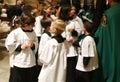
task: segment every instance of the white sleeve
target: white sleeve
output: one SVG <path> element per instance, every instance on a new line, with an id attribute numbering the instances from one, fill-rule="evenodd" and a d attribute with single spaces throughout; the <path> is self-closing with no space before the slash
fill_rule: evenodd
<path id="1" fill-rule="evenodd" d="M 87 36 L 83 41 L 82 46 L 82 55 L 85 57 L 94 57 L 96 53 L 95 54 L 95 50 L 96 46 L 95 48 L 95 43 L 93 39 L 91 38 L 86 38 L 91 36 Z"/>
<path id="2" fill-rule="evenodd" d="M 50 44 L 46 44 L 44 48 L 39 57 L 40 62 L 44 64 L 44 65 L 48 65 L 51 61 L 53 57 L 54 51 L 54 47 Z"/>
<path id="3" fill-rule="evenodd" d="M 47 35 L 49 34 L 43 33 L 41 37 L 41 39 L 39 44 L 38 55 L 42 53 L 41 52 L 45 46 L 47 41 L 50 39 L 50 36 Z"/>
<path id="4" fill-rule="evenodd" d="M 15 38 L 15 34 L 13 30 L 7 37 L 5 42 L 5 46 L 9 52 L 10 54 L 14 52 L 15 50 L 20 44 Z"/>
<path id="5" fill-rule="evenodd" d="M 77 31 L 79 37 L 83 32 L 83 24 L 82 20 L 78 19 L 74 22 L 74 27 L 75 31 Z"/>

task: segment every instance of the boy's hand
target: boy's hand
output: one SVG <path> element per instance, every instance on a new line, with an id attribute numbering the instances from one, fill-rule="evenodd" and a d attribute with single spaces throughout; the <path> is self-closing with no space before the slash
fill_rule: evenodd
<path id="1" fill-rule="evenodd" d="M 33 42 L 34 41 L 30 40 L 28 42 L 28 47 L 32 48 L 31 47 L 33 46 Z"/>
<path id="2" fill-rule="evenodd" d="M 73 43 L 77 40 L 76 39 L 72 37 L 68 38 L 70 39 L 67 39 L 68 42 Z"/>
<path id="3" fill-rule="evenodd" d="M 24 44 L 22 44 L 21 46 L 21 50 L 22 48 L 23 50 L 28 48 L 28 45 Z"/>
<path id="4" fill-rule="evenodd" d="M 68 32 L 72 33 L 73 32 L 73 28 L 69 28 L 68 31 Z"/>
<path id="5" fill-rule="evenodd" d="M 24 49 L 22 50 L 29 48 L 31 48 L 33 46 L 33 42 L 34 41 L 31 40 L 27 41 L 27 43 L 21 45 L 21 49 Z"/>

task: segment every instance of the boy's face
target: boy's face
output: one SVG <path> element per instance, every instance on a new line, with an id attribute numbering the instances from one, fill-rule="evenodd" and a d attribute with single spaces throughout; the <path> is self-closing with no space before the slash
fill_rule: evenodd
<path id="1" fill-rule="evenodd" d="M 70 17 L 75 15 L 76 13 L 76 8 L 73 6 L 72 5 L 69 15 Z"/>
<path id="2" fill-rule="evenodd" d="M 86 28 L 84 26 L 83 30 L 84 34 L 86 32 Z"/>
<path id="3" fill-rule="evenodd" d="M 53 34 L 55 28 L 52 26 L 50 26 L 50 30 Z"/>
<path id="4" fill-rule="evenodd" d="M 34 26 L 34 24 L 29 24 L 31 25 L 26 25 L 24 28 L 27 30 L 32 30 Z"/>
<path id="5" fill-rule="evenodd" d="M 50 26 L 50 32 L 54 34 L 58 33 L 57 32 L 56 28 L 52 26 Z"/>
<path id="6" fill-rule="evenodd" d="M 47 8 L 45 11 L 47 14 L 52 14 L 53 10 L 52 7 Z"/>

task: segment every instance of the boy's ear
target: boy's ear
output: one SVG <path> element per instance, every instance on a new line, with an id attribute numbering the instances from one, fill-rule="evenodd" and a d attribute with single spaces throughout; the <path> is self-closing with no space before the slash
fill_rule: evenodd
<path id="1" fill-rule="evenodd" d="M 53 28 L 54 32 L 57 32 L 57 29 L 55 28 Z"/>
<path id="2" fill-rule="evenodd" d="M 54 33 L 57 34 L 58 32 L 58 31 L 55 27 L 54 29 Z"/>

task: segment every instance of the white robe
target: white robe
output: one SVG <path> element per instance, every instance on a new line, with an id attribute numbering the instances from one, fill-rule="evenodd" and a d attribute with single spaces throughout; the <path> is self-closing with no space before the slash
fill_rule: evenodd
<path id="1" fill-rule="evenodd" d="M 7 36 L 5 43 L 5 45 L 8 51 L 9 51 L 10 59 L 10 66 L 13 67 L 13 65 L 19 67 L 24 68 L 28 68 L 36 65 L 35 60 L 35 54 L 37 50 L 38 46 L 38 41 L 36 35 L 34 31 L 32 32 L 25 32 L 20 28 L 18 28 L 14 30 Z M 33 50 L 30 48 L 24 49 L 26 50 L 22 50 L 19 52 L 15 51 L 18 46 L 25 43 L 27 40 L 32 40 L 34 42 L 35 46 L 35 50 Z"/>
<path id="2" fill-rule="evenodd" d="M 40 80 L 37 82 L 65 82 L 66 80 L 66 65 L 67 61 L 66 63 L 67 56 L 66 58 L 68 51 L 67 43 L 66 41 L 62 43 L 58 43 L 55 39 L 53 39 L 49 40 L 46 44 L 46 45 L 43 50 L 41 54 L 40 55 L 39 59 L 43 64 L 43 66 L 40 73 L 38 79 Z"/>
<path id="3" fill-rule="evenodd" d="M 41 36 L 40 43 L 39 43 L 38 56 L 39 57 L 42 51 L 45 46 L 47 41 L 51 39 L 51 36 L 46 33 L 43 33 Z M 38 64 L 41 65 L 43 64 L 38 60 Z"/>
<path id="4" fill-rule="evenodd" d="M 80 36 L 83 32 L 83 23 L 81 19 L 77 16 L 75 16 L 77 17 L 72 20 L 68 21 L 68 25 L 67 23 L 65 31 L 62 33 L 62 36 L 66 38 L 67 40 L 71 38 L 72 37 L 76 39 L 78 38 L 79 34 Z M 71 44 L 73 43 L 68 42 L 69 49 L 69 53 L 68 53 L 67 57 L 73 57 L 78 56 L 76 48 Z M 78 37 L 73 37 L 69 31 L 67 30 L 71 28 L 74 29 L 76 32 L 77 30 L 78 36 L 76 36 Z"/>
<path id="5" fill-rule="evenodd" d="M 78 61 L 76 67 L 77 70 L 84 71 L 86 72 L 94 70 L 98 68 L 98 57 L 97 53 L 96 46 L 94 39 L 90 36 L 86 36 L 84 39 L 79 42 L 80 45 L 82 49 L 81 50 L 81 55 L 78 56 Z M 83 62 L 83 58 L 86 57 L 90 57 L 90 60 L 86 68 L 84 68 Z"/>

